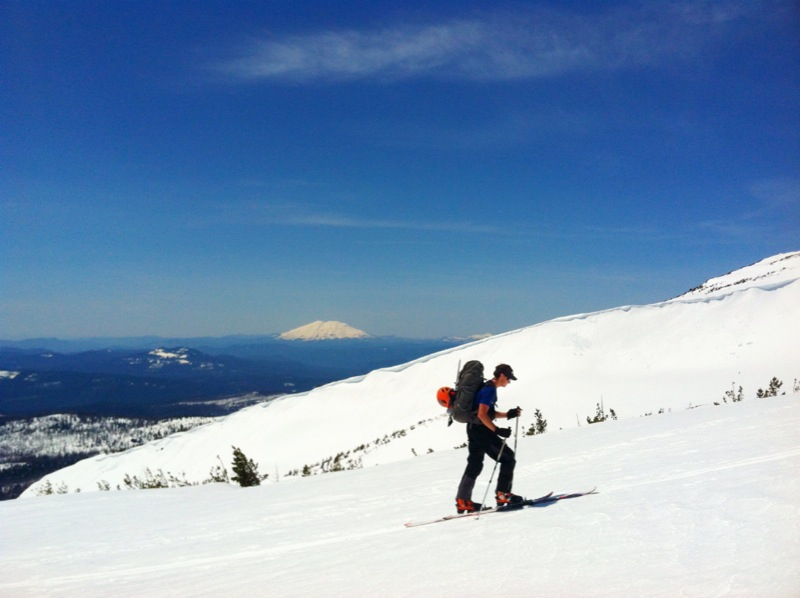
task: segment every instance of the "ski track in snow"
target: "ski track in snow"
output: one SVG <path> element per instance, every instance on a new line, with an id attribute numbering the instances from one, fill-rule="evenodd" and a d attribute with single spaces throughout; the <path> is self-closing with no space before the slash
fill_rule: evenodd
<path id="1" fill-rule="evenodd" d="M 771 461 L 789 459 L 793 457 L 800 457 L 800 447 L 778 453 L 749 458 L 738 459 L 727 462 L 723 462 L 710 467 L 705 468 L 695 469 L 677 474 L 659 477 L 651 480 L 647 480 L 638 482 L 607 487 L 605 491 L 610 492 L 629 489 L 641 486 L 664 483 L 686 478 L 691 478 L 725 470 L 745 467 Z"/>
<path id="2" fill-rule="evenodd" d="M 39 581 L 44 585 L 56 588 L 88 581 L 117 579 L 123 577 L 135 578 L 149 576 L 155 573 L 178 573 L 184 569 L 186 575 L 190 575 L 195 568 L 221 564 L 227 566 L 235 562 L 256 566 L 266 560 L 276 560 L 280 558 L 290 558 L 293 553 L 303 552 L 313 548 L 320 548 L 338 544 L 346 544 L 385 534 L 402 533 L 403 527 L 392 525 L 393 526 L 356 534 L 343 534 L 323 539 L 299 542 L 272 548 L 257 548 L 207 557 L 183 558 L 177 563 L 173 562 L 131 567 L 118 567 L 108 570 L 101 570 L 72 575 L 56 577 Z M 24 588 L 28 583 L 12 583 L 5 585 L 0 583 L 0 588 Z"/>

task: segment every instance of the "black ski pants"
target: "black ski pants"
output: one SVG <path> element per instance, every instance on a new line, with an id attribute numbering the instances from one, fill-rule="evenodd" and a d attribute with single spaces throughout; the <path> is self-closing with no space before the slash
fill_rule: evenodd
<path id="1" fill-rule="evenodd" d="M 510 492 L 512 487 L 514 470 L 516 462 L 513 449 L 502 441 L 503 440 L 481 423 L 467 424 L 468 450 L 467 465 L 458 488 L 457 498 L 467 501 L 472 499 L 472 493 L 475 483 L 483 468 L 484 456 L 488 455 L 493 460 L 499 463 L 500 471 L 498 476 L 496 490 L 500 492 Z"/>

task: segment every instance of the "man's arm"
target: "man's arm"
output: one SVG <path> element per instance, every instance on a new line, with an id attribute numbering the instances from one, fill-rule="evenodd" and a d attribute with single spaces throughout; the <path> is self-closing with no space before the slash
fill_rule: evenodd
<path id="1" fill-rule="evenodd" d="M 483 425 L 487 427 L 490 431 L 496 432 L 496 427 L 493 422 L 489 415 L 489 406 L 484 403 L 479 404 L 477 416 Z"/>

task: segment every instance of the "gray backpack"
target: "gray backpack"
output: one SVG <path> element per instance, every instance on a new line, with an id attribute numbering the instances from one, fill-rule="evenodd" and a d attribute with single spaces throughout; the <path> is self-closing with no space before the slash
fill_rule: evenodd
<path id="1" fill-rule="evenodd" d="M 485 385 L 484 372 L 484 365 L 479 361 L 473 360 L 467 362 L 458 374 L 455 392 L 455 398 L 451 405 L 451 419 L 461 423 L 474 423 L 478 422 L 477 415 L 477 410 L 474 405 L 474 401 L 476 393 Z"/>

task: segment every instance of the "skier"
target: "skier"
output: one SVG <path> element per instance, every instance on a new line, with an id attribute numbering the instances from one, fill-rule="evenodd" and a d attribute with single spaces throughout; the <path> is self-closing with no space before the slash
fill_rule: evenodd
<path id="1" fill-rule="evenodd" d="M 511 428 L 501 428 L 495 425 L 493 420 L 499 418 L 512 419 L 519 416 L 522 411 L 520 407 L 513 408 L 504 413 L 496 411 L 497 388 L 504 388 L 513 380 L 517 380 L 511 367 L 506 364 L 499 364 L 494 371 L 493 378 L 485 383 L 475 396 L 474 407 L 477 411 L 477 422 L 467 424 L 468 447 L 467 465 L 459 485 L 456 500 L 457 513 L 479 511 L 483 506 L 471 500 L 475 482 L 482 470 L 485 454 L 500 464 L 500 468 L 496 489 L 496 501 L 498 506 L 521 503 L 524 498 L 511 493 L 514 468 L 516 463 L 514 451 L 505 443 L 511 434 Z"/>

